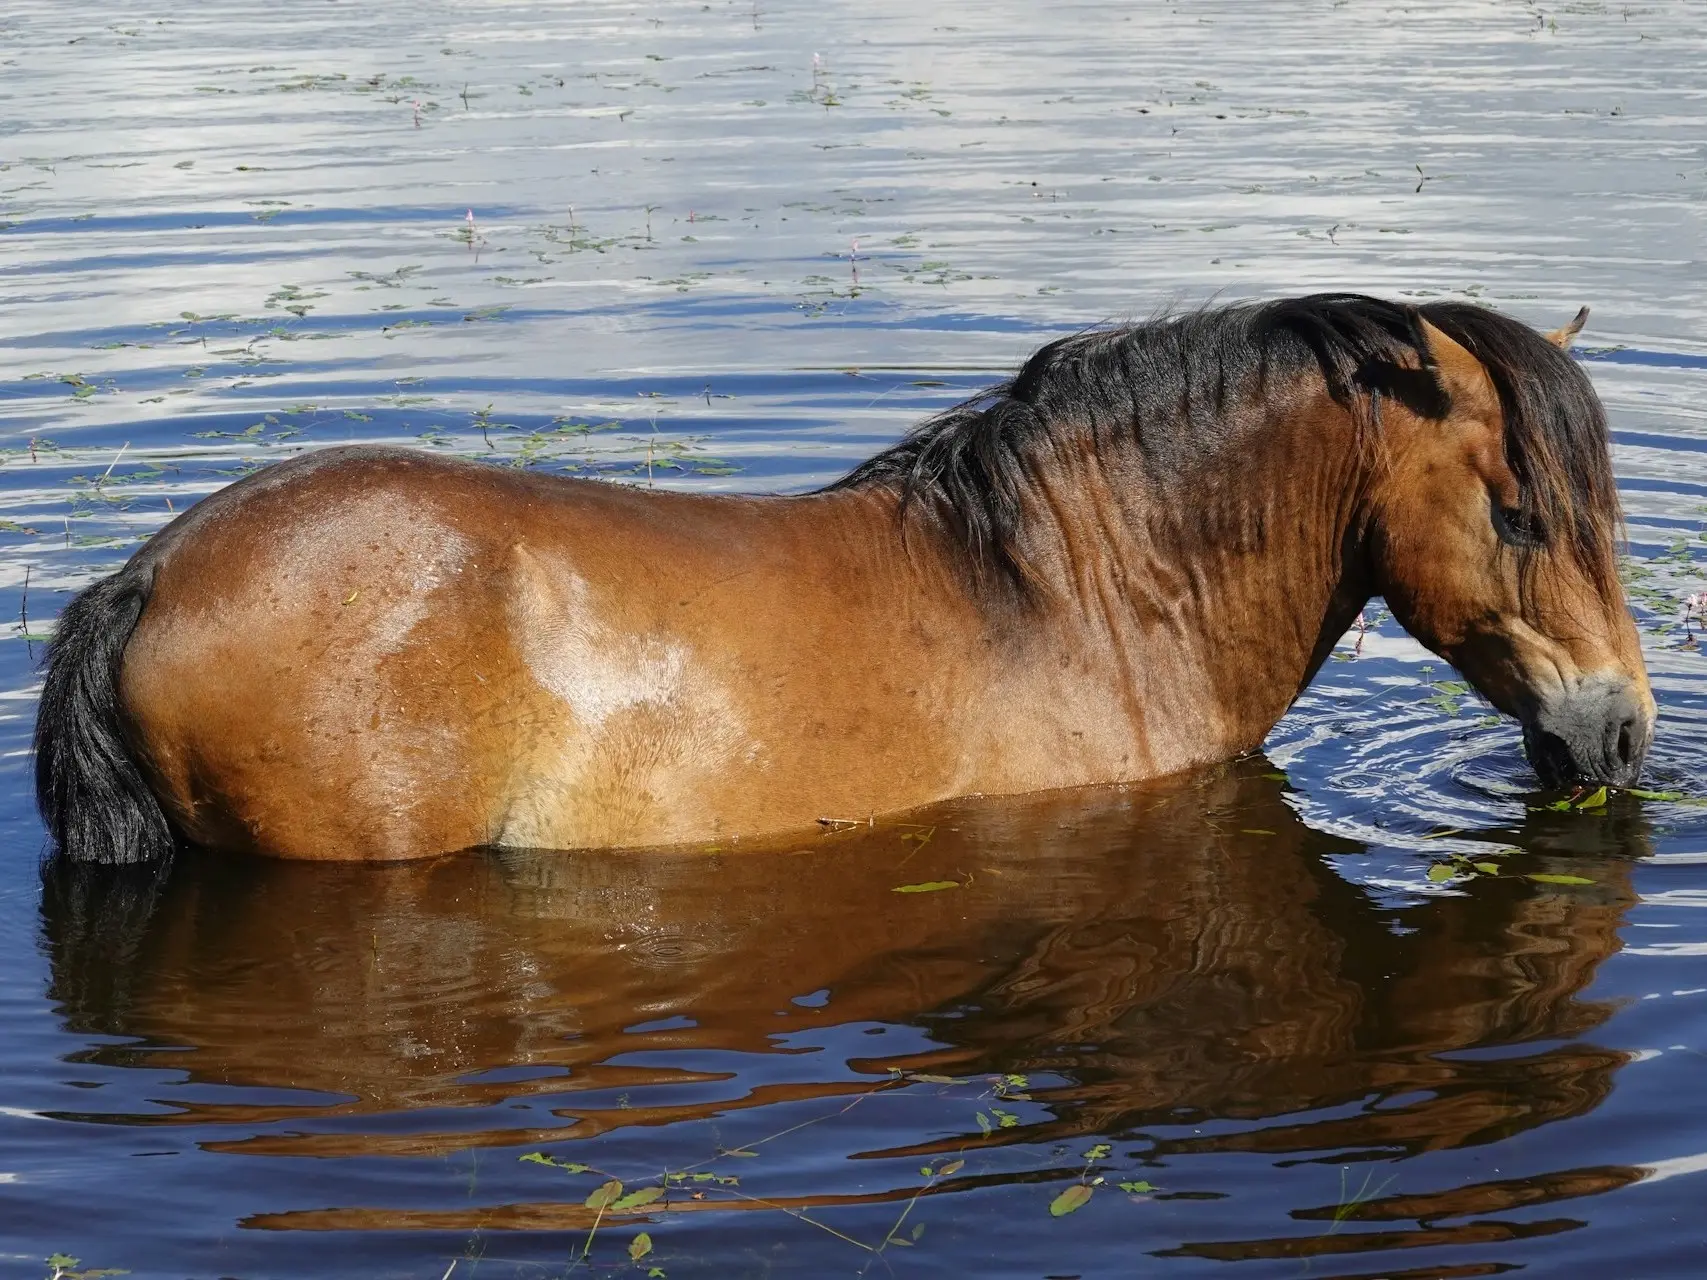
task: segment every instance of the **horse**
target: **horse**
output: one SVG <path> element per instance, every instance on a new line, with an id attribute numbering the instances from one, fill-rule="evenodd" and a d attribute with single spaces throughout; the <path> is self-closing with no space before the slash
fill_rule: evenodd
<path id="1" fill-rule="evenodd" d="M 54 847 L 74 862 L 164 864 L 179 844 L 297 859 L 383 861 L 495 848 L 769 847 L 765 842 L 949 799 L 1144 781 L 1255 750 L 1373 597 L 1500 710 L 1519 720 L 1528 757 L 1543 785 L 1634 783 L 1651 738 L 1656 710 L 1615 562 L 1620 519 L 1603 406 L 1567 347 L 1587 313 L 1549 336 L 1479 305 L 1321 295 L 1211 307 L 1077 334 L 1043 345 L 1012 378 L 934 417 L 827 488 L 799 495 L 709 496 L 571 479 L 387 447 L 328 447 L 269 467 L 197 503 L 64 609 L 48 653 L 35 737 L 38 801 Z"/>

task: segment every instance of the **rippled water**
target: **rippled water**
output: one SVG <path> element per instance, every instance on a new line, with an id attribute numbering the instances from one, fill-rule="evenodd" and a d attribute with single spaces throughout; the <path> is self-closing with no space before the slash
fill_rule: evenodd
<path id="1" fill-rule="evenodd" d="M 1705 14 L 1697 4 L 1346 3 L 1025 5 L 460 3 L 113 6 L 16 0 L 0 14 L 0 751 L 0 1248 L 9 1274 L 47 1274 L 52 1252 L 143 1275 L 555 1276 L 571 1268 L 680 1276 L 882 1274 L 1415 1276 L 1700 1274 L 1707 1118 L 1696 1104 L 1707 1034 L 1707 830 L 1703 659 L 1676 618 L 1707 546 Z M 1062 330 L 1175 305 L 1318 288 L 1476 298 L 1547 327 L 1592 304 L 1584 358 L 1610 408 L 1632 544 L 1629 574 L 1663 717 L 1648 784 L 1686 797 L 1559 814 L 1535 797 L 1514 733 L 1388 621 L 1343 646 L 1258 758 L 1197 779 L 1120 793 L 948 806 L 922 826 L 877 828 L 769 859 L 506 855 L 373 870 L 185 860 L 146 921 L 94 922 L 40 890 L 27 754 L 40 642 L 69 592 L 111 568 L 185 504 L 277 456 L 331 442 L 384 440 L 640 484 L 778 491 L 821 483 Z M 640 1200 L 588 1208 L 609 1179 Z M 948 879 L 960 890 L 896 896 L 894 886 Z M 1500 874 L 1437 876 L 1492 858 Z"/>

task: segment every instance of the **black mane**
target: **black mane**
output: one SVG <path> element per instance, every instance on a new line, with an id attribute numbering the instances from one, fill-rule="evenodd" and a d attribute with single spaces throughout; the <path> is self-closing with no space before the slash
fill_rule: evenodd
<path id="1" fill-rule="evenodd" d="M 831 486 L 831 490 L 880 485 L 900 494 L 902 519 L 920 510 L 934 516 L 957 540 L 978 583 L 998 577 L 1024 593 L 1030 572 L 1019 546 L 1024 499 L 1048 450 L 1069 441 L 1133 446 L 1147 475 L 1161 486 L 1188 476 L 1193 465 L 1213 457 L 1247 416 L 1246 400 L 1281 382 L 1314 375 L 1365 424 L 1378 425 L 1377 398 L 1389 395 L 1429 418 L 1445 418 L 1451 405 L 1427 352 L 1419 320 L 1425 319 L 1465 347 L 1487 367 L 1504 409 L 1508 460 L 1522 485 L 1524 526 L 1539 532 L 1549 547 L 1570 551 L 1603 589 L 1616 580 L 1613 538 L 1619 519 L 1603 409 L 1587 377 L 1570 356 L 1523 323 L 1470 303 L 1437 302 L 1414 307 L 1356 294 L 1320 294 L 1273 302 L 1217 307 L 1059 339 L 1036 351 L 1013 377 L 935 416 Z"/>

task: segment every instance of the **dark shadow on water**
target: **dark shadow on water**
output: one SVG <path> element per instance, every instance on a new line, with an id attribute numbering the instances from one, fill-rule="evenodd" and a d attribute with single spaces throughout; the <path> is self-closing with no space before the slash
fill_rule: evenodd
<path id="1" fill-rule="evenodd" d="M 806 1209 L 904 1199 L 918 1189 L 847 1191 L 848 1161 L 962 1159 L 1036 1146 L 1031 1172 L 942 1179 L 930 1195 L 1079 1176 L 1078 1164 L 1042 1155 L 1047 1144 L 1121 1140 L 1176 1175 L 1213 1153 L 1262 1153 L 1278 1163 L 1376 1161 L 1495 1142 L 1594 1110 L 1628 1057 L 1588 1039 L 1613 1008 L 1583 996 L 1632 902 L 1628 859 L 1647 851 L 1648 831 L 1634 805 L 1596 817 L 1535 813 L 1497 875 L 1397 907 L 1339 874 L 1332 860 L 1362 849 L 1304 826 L 1268 763 L 1256 760 L 1162 787 L 951 804 L 918 820 L 825 836 L 794 852 L 612 854 L 509 852 L 390 867 L 310 866 L 185 856 L 156 897 L 102 893 L 88 878 L 50 876 L 43 917 L 59 1016 L 74 1033 L 136 1038 L 83 1051 L 85 1062 L 184 1070 L 200 1083 L 295 1091 L 273 1101 L 189 1102 L 173 1114 L 83 1116 L 112 1125 L 217 1125 L 203 1151 L 317 1157 L 436 1156 L 483 1147 L 550 1150 L 565 1159 L 596 1161 L 666 1127 L 815 1099 L 826 1111 L 873 1092 L 921 1089 L 917 1076 L 950 1077 L 970 1101 L 913 1132 L 848 1124 L 795 1134 L 792 1191 L 767 1200 Z M 1346 1221 L 1348 1234 L 1184 1246 L 1172 1251 L 1229 1260 L 1514 1239 L 1579 1223 L 1431 1225 L 1444 1212 L 1495 1212 L 1623 1186 L 1640 1172 L 1609 1167 L 1423 1196 L 1295 1209 L 1295 1219 Z M 357 1205 L 247 1214 L 249 1226 L 320 1229 L 586 1228 L 585 1187 L 543 1179 L 526 1200 L 381 1208 Z M 871 1034 L 809 1081 L 744 1079 L 749 1067 L 835 1028 L 915 1028 L 902 1055 Z M 266 1160 L 230 1170 L 236 1212 L 269 1206 Z M 1564 867 L 1594 883 L 1562 890 L 1524 877 Z M 1019 1122 L 982 1128 L 1007 1089 Z M 716 1198 L 666 1206 L 696 1211 L 755 1207 Z M 1399 1219 L 1417 1226 L 1357 1234 L 1350 1224 Z M 714 1154 L 683 1140 L 682 1165 Z"/>

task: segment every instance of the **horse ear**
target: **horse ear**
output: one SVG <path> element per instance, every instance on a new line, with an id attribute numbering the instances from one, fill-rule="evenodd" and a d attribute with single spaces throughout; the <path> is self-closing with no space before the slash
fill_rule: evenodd
<path id="1" fill-rule="evenodd" d="M 1475 423 L 1480 441 L 1476 454 L 1480 471 L 1504 506 L 1519 506 L 1522 490 L 1505 457 L 1503 413 L 1499 394 L 1486 366 L 1462 344 L 1420 315 L 1418 327 L 1427 345 L 1427 356 L 1434 364 L 1433 372 L 1455 408 L 1466 412 L 1465 422 Z"/>
<path id="2" fill-rule="evenodd" d="M 1446 394 L 1455 400 L 1466 394 L 1477 400 L 1486 400 L 1497 406 L 1498 401 L 1485 367 L 1470 351 L 1452 337 L 1419 314 L 1417 318 L 1418 328 L 1427 345 L 1427 355 Z"/>
<path id="3" fill-rule="evenodd" d="M 1578 312 L 1571 322 L 1546 334 L 1546 339 L 1561 349 L 1568 349 L 1583 327 L 1591 309 L 1585 305 Z"/>

